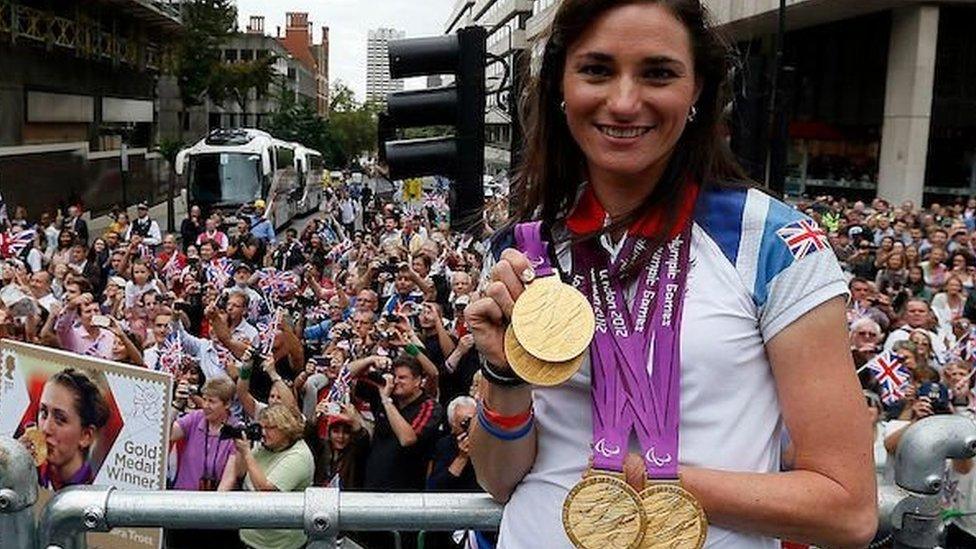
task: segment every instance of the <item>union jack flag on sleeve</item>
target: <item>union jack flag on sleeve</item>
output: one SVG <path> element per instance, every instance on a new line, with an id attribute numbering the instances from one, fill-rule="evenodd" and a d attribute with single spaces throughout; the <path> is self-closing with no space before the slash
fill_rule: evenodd
<path id="1" fill-rule="evenodd" d="M 36 231 L 33 229 L 26 229 L 14 235 L 7 233 L 0 234 L 0 251 L 4 258 L 15 257 L 19 255 L 25 249 L 33 243 L 36 237 Z"/>
<path id="2" fill-rule="evenodd" d="M 864 366 L 871 371 L 881 390 L 881 397 L 884 404 L 889 405 L 905 397 L 904 391 L 910 380 L 910 374 L 904 366 L 900 357 L 892 351 L 881 352 Z"/>
<path id="3" fill-rule="evenodd" d="M 182 339 L 178 331 L 173 331 L 160 343 L 158 351 L 158 369 L 176 375 L 182 368 L 183 350 Z"/>
<path id="4" fill-rule="evenodd" d="M 788 224 L 776 231 L 777 235 L 786 243 L 795 260 L 801 260 L 809 254 L 821 250 L 829 248 L 829 242 L 826 234 L 812 219 L 804 218 Z"/>

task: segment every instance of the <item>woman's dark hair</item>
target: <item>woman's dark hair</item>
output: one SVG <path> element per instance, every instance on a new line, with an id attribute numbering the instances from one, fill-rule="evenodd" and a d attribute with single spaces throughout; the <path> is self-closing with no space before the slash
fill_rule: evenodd
<path id="1" fill-rule="evenodd" d="M 58 233 L 57 246 L 57 250 L 63 250 L 71 248 L 75 244 L 76 238 L 74 231 L 67 229 L 63 229 Z M 68 236 L 67 240 L 64 239 Z"/>
<path id="2" fill-rule="evenodd" d="M 97 429 L 102 427 L 107 423 L 109 416 L 109 407 L 100 389 L 91 378 L 83 371 L 72 368 L 67 368 L 50 377 L 48 383 L 52 382 L 72 391 L 75 398 L 75 408 L 81 420 L 82 427 L 92 427 Z"/>
<path id="3" fill-rule="evenodd" d="M 603 231 L 608 232 L 627 226 L 647 212 L 654 205 L 661 205 L 665 216 L 662 235 L 668 234 L 675 223 L 679 208 L 675 208 L 690 178 L 705 186 L 721 182 L 740 182 L 748 179 L 725 143 L 723 113 L 729 97 L 729 47 L 710 25 L 708 15 L 700 0 L 564 0 L 556 12 L 548 33 L 542 37 L 545 45 L 539 76 L 530 79 L 520 106 L 520 113 L 525 133 L 525 144 L 520 165 L 514 178 L 512 203 L 519 205 L 513 222 L 538 219 L 552 225 L 574 204 L 579 186 L 585 178 L 585 158 L 570 132 L 560 105 L 562 100 L 561 85 L 568 50 L 598 17 L 615 8 L 636 4 L 654 4 L 666 7 L 689 33 L 696 77 L 701 89 L 696 106 L 697 117 L 689 123 L 678 141 L 663 176 L 647 199 Z"/>
<path id="4" fill-rule="evenodd" d="M 956 256 L 963 256 L 964 260 L 967 267 L 970 267 L 974 265 L 974 260 L 973 255 L 961 249 L 956 249 L 951 255 L 948 261 L 948 265 L 953 265 Z"/>

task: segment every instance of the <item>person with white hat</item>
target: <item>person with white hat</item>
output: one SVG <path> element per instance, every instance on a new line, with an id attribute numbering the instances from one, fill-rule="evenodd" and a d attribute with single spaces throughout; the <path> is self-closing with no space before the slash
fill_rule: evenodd
<path id="1" fill-rule="evenodd" d="M 160 229 L 158 223 L 149 217 L 149 205 L 145 202 L 140 202 L 137 206 L 138 216 L 129 226 L 124 236 L 125 241 L 129 241 L 133 235 L 138 235 L 142 237 L 142 243 L 153 248 L 161 243 L 162 238 Z"/>

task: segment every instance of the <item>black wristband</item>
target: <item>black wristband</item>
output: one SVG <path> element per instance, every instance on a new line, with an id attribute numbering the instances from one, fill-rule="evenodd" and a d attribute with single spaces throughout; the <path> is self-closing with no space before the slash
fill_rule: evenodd
<path id="1" fill-rule="evenodd" d="M 494 371 L 486 360 L 482 360 L 481 371 L 485 379 L 492 384 L 507 387 L 518 387 L 526 384 L 526 381 L 516 375 L 504 376 Z"/>

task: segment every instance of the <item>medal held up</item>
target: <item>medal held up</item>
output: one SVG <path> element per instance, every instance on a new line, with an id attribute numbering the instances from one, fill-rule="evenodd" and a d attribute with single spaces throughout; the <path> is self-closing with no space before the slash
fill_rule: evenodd
<path id="1" fill-rule="evenodd" d="M 509 365 L 516 374 L 531 384 L 543 386 L 559 385 L 572 377 L 579 369 L 595 333 L 595 316 L 585 296 L 577 289 L 561 281 L 549 263 L 547 246 L 541 235 L 541 221 L 516 225 L 515 238 L 518 249 L 525 254 L 533 266 L 522 273 L 522 280 L 527 287 L 514 305 L 511 322 L 505 333 L 505 352 Z"/>

